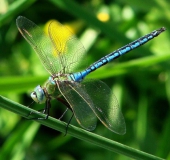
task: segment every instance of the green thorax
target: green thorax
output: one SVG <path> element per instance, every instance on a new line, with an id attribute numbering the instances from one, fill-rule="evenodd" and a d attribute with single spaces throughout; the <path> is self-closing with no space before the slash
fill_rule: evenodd
<path id="1" fill-rule="evenodd" d="M 49 77 L 49 78 L 45 83 L 43 87 L 48 95 L 52 98 L 56 98 L 61 96 L 61 94 L 58 88 L 57 82 L 66 81 L 70 81 L 70 79 L 69 74 L 66 74 L 62 76 L 60 75 L 56 75 L 56 76 L 52 78 L 53 77 Z"/>

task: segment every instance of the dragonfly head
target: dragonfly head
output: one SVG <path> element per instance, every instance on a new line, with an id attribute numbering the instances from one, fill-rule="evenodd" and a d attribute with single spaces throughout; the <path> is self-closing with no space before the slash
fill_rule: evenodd
<path id="1" fill-rule="evenodd" d="M 45 103 L 46 99 L 46 97 L 44 91 L 40 85 L 38 85 L 31 94 L 31 98 L 37 103 L 41 103 L 39 104 L 44 103 Z"/>

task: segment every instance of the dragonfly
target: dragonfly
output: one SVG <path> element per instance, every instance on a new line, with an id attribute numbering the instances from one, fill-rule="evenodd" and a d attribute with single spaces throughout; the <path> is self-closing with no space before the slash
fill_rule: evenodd
<path id="1" fill-rule="evenodd" d="M 35 51 L 44 67 L 49 72 L 50 76 L 49 78 L 43 86 L 38 85 L 31 94 L 32 99 L 36 102 L 40 104 L 46 103 L 43 112 L 46 116 L 45 120 L 48 118 L 51 105 L 51 100 L 56 99 L 62 102 L 69 108 L 70 108 L 78 123 L 81 127 L 89 131 L 93 131 L 96 127 L 97 122 L 97 118 L 101 121 L 103 125 L 113 132 L 122 135 L 126 133 L 126 127 L 124 118 L 120 108 L 116 97 L 111 89 L 103 82 L 99 80 L 94 79 L 86 79 L 84 78 L 92 72 L 105 65 L 109 62 L 115 59 L 144 44 L 160 34 L 166 30 L 164 27 L 154 31 L 134 41 L 103 57 L 83 70 L 79 71 L 76 70 L 79 65 L 84 61 L 85 50 L 83 45 L 69 29 L 56 21 L 51 22 L 48 27 L 48 34 L 44 34 L 46 33 L 32 21 L 20 15 L 16 20 L 16 24 L 19 31 L 32 47 Z"/>

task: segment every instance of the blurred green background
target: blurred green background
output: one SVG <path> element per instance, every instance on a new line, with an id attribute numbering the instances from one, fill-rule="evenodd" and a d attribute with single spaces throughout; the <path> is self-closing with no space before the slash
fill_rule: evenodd
<path id="1" fill-rule="evenodd" d="M 118 100 L 126 122 L 127 131 L 125 135 L 121 136 L 111 132 L 99 122 L 94 132 L 95 133 L 129 146 L 165 159 L 170 159 L 170 145 L 169 141 L 170 129 L 170 112 L 169 108 L 170 100 L 170 57 L 169 50 L 170 36 L 169 32 L 170 24 L 170 2 L 166 0 L 159 1 L 155 0 L 150 1 L 146 0 L 141 1 L 129 0 L 108 0 L 104 1 L 100 0 L 85 0 L 81 1 L 63 0 L 28 0 L 1 0 L 0 5 L 0 94 L 24 105 L 29 105 L 32 101 L 29 95 L 36 85 L 41 84 L 47 79 L 49 75 L 43 67 L 35 53 L 19 32 L 16 26 L 16 18 L 20 15 L 24 16 L 31 20 L 45 30 L 49 20 L 55 19 L 67 26 L 75 33 L 84 45 L 87 51 L 86 59 L 85 60 L 87 65 L 96 61 L 107 54 L 148 33 L 163 26 L 168 30 L 145 45 L 119 58 L 91 74 L 86 78 L 94 78 L 103 80 L 114 92 Z M 130 158 L 109 151 L 94 145 L 69 136 L 64 137 L 62 133 L 56 131 L 32 121 L 29 121 L 15 114 L 4 109 L 0 108 L 0 154 L 2 159 L 7 159 L 18 160 L 22 159 L 51 160 L 73 160 L 77 159 L 86 160 L 102 159 L 108 160 L 112 159 L 117 160 L 125 160 Z M 59 118 L 64 111 L 66 107 L 54 100 L 50 112 L 51 117 Z M 68 121 L 72 113 L 68 113 L 64 116 L 63 121 Z M 43 105 L 37 105 L 35 104 L 31 106 L 36 109 L 43 108 Z M 77 122 L 73 118 L 72 124 L 78 126 Z"/>

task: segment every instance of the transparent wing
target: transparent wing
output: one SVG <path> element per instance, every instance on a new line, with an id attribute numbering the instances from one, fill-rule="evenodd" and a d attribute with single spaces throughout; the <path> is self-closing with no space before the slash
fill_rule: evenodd
<path id="1" fill-rule="evenodd" d="M 79 40 L 65 27 L 61 24 L 55 21 L 51 22 L 48 29 L 49 33 L 49 36 L 44 33 L 36 24 L 24 17 L 20 16 L 19 16 L 16 21 L 17 26 L 23 37 L 26 39 L 36 52 L 42 63 L 48 72 L 52 75 L 53 75 L 59 72 L 64 73 L 72 72 L 75 67 L 79 64 L 80 64 L 80 61 L 79 61 L 84 54 L 85 50 L 83 46 Z"/>
<path id="2" fill-rule="evenodd" d="M 82 83 L 73 82 L 69 81 L 65 82 L 59 82 L 58 85 L 60 91 L 68 102 L 73 110 L 74 113 L 77 121 L 82 127 L 88 130 L 92 130 L 95 129 L 96 125 L 96 115 L 102 123 L 109 129 L 114 132 L 118 134 L 125 134 L 126 130 L 126 128 L 124 118 L 119 107 L 118 102 L 115 96 L 108 86 L 104 83 L 101 81 L 97 80 L 91 81 L 87 80 Z"/>
<path id="3" fill-rule="evenodd" d="M 96 128 L 97 118 L 95 114 L 94 113 L 91 108 L 95 108 L 93 106 L 93 102 L 92 102 L 90 97 L 89 96 L 81 86 L 81 84 L 76 82 L 66 81 L 61 81 L 59 82 L 58 83 L 58 87 L 60 91 L 63 95 L 69 104 L 72 109 L 74 114 L 77 121 L 80 125 L 81 126 L 85 129 L 91 131 L 95 129 Z"/>
<path id="4" fill-rule="evenodd" d="M 16 22 L 18 29 L 22 35 L 29 43 L 33 48 L 37 54 L 40 59 L 42 63 L 46 69 L 51 75 L 55 73 L 56 73 L 56 71 L 59 66 L 59 61 L 57 61 L 56 60 L 55 65 L 52 60 L 54 56 L 53 55 L 54 48 L 50 39 L 36 24 L 24 17 L 20 16 L 19 16 L 16 21 Z"/>
<path id="5" fill-rule="evenodd" d="M 82 88 L 86 91 L 93 101 L 93 105 L 90 105 L 91 108 L 102 123 L 109 129 L 114 132 L 118 134 L 125 134 L 126 130 L 126 127 L 123 115 L 122 116 L 121 110 L 118 104 L 118 102 L 115 96 L 108 86 L 103 82 L 98 80 L 92 80 L 94 81 L 89 80 L 85 80 L 87 81 L 82 82 Z"/>
<path id="6" fill-rule="evenodd" d="M 58 22 L 56 21 L 52 21 L 49 26 L 49 35 L 52 41 L 53 45 L 55 49 L 53 54 L 55 55 L 55 58 L 51 60 L 55 63 L 57 57 L 58 58 L 60 59 L 60 69 L 61 67 L 64 71 L 61 73 L 70 73 L 75 72 L 75 68 L 79 65 L 77 64 L 81 64 L 82 57 L 85 55 L 85 51 L 84 47 L 80 41 L 76 38 L 76 36 L 71 33 L 69 29 L 68 29 Z"/>

